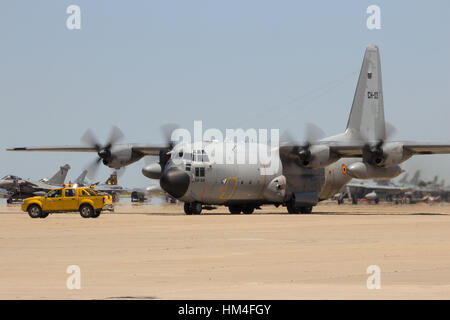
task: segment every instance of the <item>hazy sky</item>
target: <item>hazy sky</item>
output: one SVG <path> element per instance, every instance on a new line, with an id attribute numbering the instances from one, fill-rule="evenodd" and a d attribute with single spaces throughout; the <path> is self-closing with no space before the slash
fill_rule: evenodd
<path id="1" fill-rule="evenodd" d="M 329 135 L 342 132 L 345 128 L 365 47 L 370 44 L 378 44 L 381 54 L 386 119 L 398 128 L 396 139 L 450 142 L 450 1 L 265 1 L 259 0 L 99 1 L 85 0 L 23 1 L 1 1 L 0 8 L 1 49 L 0 54 L 0 100 L 1 104 L 0 175 L 15 174 L 23 177 L 40 178 L 53 174 L 58 166 L 68 162 L 72 167 L 69 177 L 75 177 L 97 155 L 66 153 L 13 153 L 4 151 L 6 147 L 21 146 L 79 144 L 79 139 L 87 128 L 92 128 L 102 142 L 107 138 L 111 125 L 118 125 L 126 135 L 125 142 L 162 143 L 159 126 L 172 121 L 192 130 L 194 120 L 203 120 L 204 128 L 271 128 L 288 129 L 296 138 L 302 139 L 305 122 L 317 123 Z M 450 156 L 419 156 L 408 161 L 403 167 L 422 167 L 430 177 L 440 170 L 450 181 Z M 128 186 L 143 186 L 152 182 L 139 172 L 144 164 L 142 160 L 128 168 L 121 181 Z M 66 25 L 66 9 L 71 3 L 81 7 L 81 30 L 67 30 Z M 366 26 L 366 9 L 372 3 L 381 7 L 381 30 L 368 30 Z M 111 170 L 103 166 L 97 177 L 103 180 Z"/>

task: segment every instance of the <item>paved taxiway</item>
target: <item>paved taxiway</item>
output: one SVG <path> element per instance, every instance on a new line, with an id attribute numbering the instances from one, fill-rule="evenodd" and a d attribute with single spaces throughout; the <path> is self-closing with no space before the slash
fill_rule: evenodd
<path id="1" fill-rule="evenodd" d="M 184 216 L 181 205 L 136 205 L 121 203 L 114 214 L 106 213 L 96 219 L 83 219 L 77 214 L 54 214 L 45 219 L 31 219 L 16 206 L 0 205 L 0 299 L 112 299 L 119 298 L 174 299 L 304 299 L 327 298 L 373 298 L 378 299 L 405 298 L 409 299 L 424 298 L 450 299 L 450 205 L 348 205 L 338 206 L 329 202 L 319 205 L 311 215 L 287 215 L 284 208 L 267 207 L 253 215 L 229 215 L 224 207 L 200 216 Z M 66 267 L 77 264 L 81 269 L 81 290 L 66 289 Z M 377 264 L 381 269 L 381 290 L 366 289 L 366 267 Z"/>

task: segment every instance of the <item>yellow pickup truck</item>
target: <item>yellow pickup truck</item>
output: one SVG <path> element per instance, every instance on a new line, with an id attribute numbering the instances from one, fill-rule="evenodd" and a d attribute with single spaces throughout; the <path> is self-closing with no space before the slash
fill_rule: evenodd
<path id="1" fill-rule="evenodd" d="M 102 210 L 108 210 L 113 211 L 112 198 L 110 195 L 103 194 L 86 187 L 79 187 L 75 188 L 71 187 L 66 187 L 64 188 L 57 188 L 50 191 L 44 196 L 38 196 L 25 199 L 22 208 L 23 211 L 28 213 L 31 218 L 46 218 L 50 213 L 61 212 L 70 212 L 79 211 L 81 216 L 84 218 L 96 218 L 101 214 Z"/>

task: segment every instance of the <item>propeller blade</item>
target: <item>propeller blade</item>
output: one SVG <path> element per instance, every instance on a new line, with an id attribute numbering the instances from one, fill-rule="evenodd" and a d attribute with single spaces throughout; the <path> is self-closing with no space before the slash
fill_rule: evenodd
<path id="1" fill-rule="evenodd" d="M 118 179 L 122 177 L 125 173 L 126 171 L 126 167 L 121 167 L 121 168 L 115 171 Z"/>
<path id="2" fill-rule="evenodd" d="M 100 150 L 101 146 L 97 139 L 93 133 L 91 129 L 88 129 L 82 136 L 79 140 L 89 146 L 94 147 L 98 150 Z"/>
<path id="3" fill-rule="evenodd" d="M 124 138 L 124 134 L 123 133 L 117 126 L 113 126 L 111 129 L 111 132 L 107 143 L 105 147 L 106 149 L 110 149 L 113 145 L 117 143 Z"/>
<path id="4" fill-rule="evenodd" d="M 390 140 L 397 132 L 397 131 L 396 127 L 392 124 L 388 122 L 386 122 L 385 126 L 386 136 L 386 140 Z"/>
<path id="5" fill-rule="evenodd" d="M 316 142 L 325 137 L 325 132 L 318 126 L 312 123 L 306 123 L 305 132 L 305 137 L 306 141 L 310 144 Z"/>
<path id="6" fill-rule="evenodd" d="M 174 142 L 172 139 L 172 134 L 175 130 L 179 128 L 180 127 L 176 124 L 172 123 L 167 123 L 169 124 L 162 125 L 160 129 L 163 137 L 168 146 L 173 147 Z"/>
<path id="7" fill-rule="evenodd" d="M 96 175 L 102 159 L 98 157 L 99 158 L 94 159 L 86 168 L 85 170 L 87 170 L 87 176 L 90 180 L 94 179 Z"/>

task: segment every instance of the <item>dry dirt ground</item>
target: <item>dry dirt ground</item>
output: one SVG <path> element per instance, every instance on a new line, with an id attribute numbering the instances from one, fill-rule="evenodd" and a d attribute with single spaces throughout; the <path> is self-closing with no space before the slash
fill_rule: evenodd
<path id="1" fill-rule="evenodd" d="M 322 203 L 309 215 L 287 215 L 284 208 L 265 207 L 252 215 L 229 215 L 224 207 L 198 216 L 184 216 L 181 205 L 133 205 L 129 203 L 119 203 L 114 214 L 106 213 L 95 219 L 83 219 L 77 214 L 54 214 L 45 219 L 31 219 L 16 206 L 0 205 L 0 299 L 289 299 L 399 299 L 450 299 L 450 205 L 352 205 L 337 206 L 333 203 Z M 78 265 L 81 270 L 81 290 L 69 290 L 66 286 L 68 265 Z M 381 290 L 368 290 L 366 283 L 368 276 L 366 270 L 372 264 L 381 268 Z"/>

